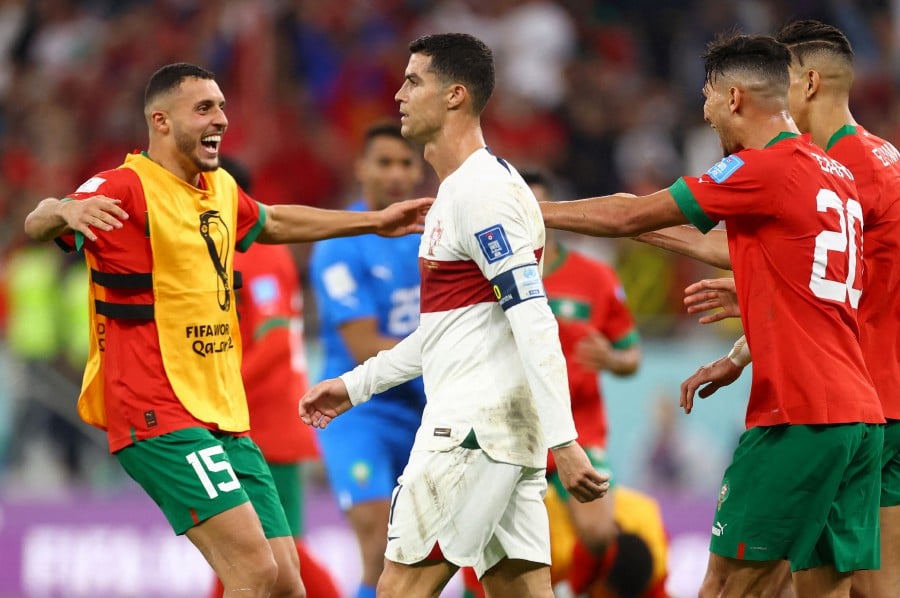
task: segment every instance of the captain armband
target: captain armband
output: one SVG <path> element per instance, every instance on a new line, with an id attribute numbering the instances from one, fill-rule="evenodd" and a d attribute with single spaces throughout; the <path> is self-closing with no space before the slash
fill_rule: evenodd
<path id="1" fill-rule="evenodd" d="M 538 266 L 535 263 L 516 267 L 498 275 L 490 281 L 493 291 L 501 307 L 505 311 L 516 305 L 531 299 L 546 297 Z"/>
<path id="2" fill-rule="evenodd" d="M 728 357 L 736 366 L 742 368 L 749 364 L 752 360 L 749 347 L 746 341 L 746 337 L 742 336 L 735 342 L 731 351 L 729 352 Z"/>

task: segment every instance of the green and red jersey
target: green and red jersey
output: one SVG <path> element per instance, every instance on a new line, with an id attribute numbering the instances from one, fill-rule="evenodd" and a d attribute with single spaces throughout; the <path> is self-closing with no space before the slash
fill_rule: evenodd
<path id="1" fill-rule="evenodd" d="M 267 461 L 274 463 L 290 463 L 318 456 L 312 428 L 303 424 L 298 415 L 299 400 L 308 388 L 307 366 L 303 341 L 303 306 L 302 291 L 293 257 L 286 246 L 255 244 L 246 252 L 235 255 L 234 271 L 241 273 L 242 287 L 236 292 L 243 350 L 242 373 L 250 415 L 250 435 L 260 448 Z"/>
<path id="2" fill-rule="evenodd" d="M 607 424 L 598 372 L 582 366 L 574 357 L 577 344 L 588 335 L 599 332 L 606 337 L 615 348 L 624 349 L 632 346 L 640 340 L 633 318 L 625 302 L 624 290 L 613 269 L 607 265 L 559 245 L 559 255 L 556 262 L 545 266 L 544 284 L 551 308 L 557 319 L 562 350 L 566 360 L 572 409 L 580 445 L 587 447 L 605 447 L 607 440 Z"/>
<path id="3" fill-rule="evenodd" d="M 852 172 L 811 143 L 810 137 L 783 132 L 762 149 L 746 149 L 725 158 L 700 177 L 682 177 L 669 189 L 685 216 L 704 233 L 724 219 L 744 330 L 753 356 L 753 377 L 746 417 L 746 427 L 794 424 L 884 423 L 881 406 L 862 356 L 856 315 L 861 289 L 862 267 L 862 212 Z"/>
<path id="4" fill-rule="evenodd" d="M 864 233 L 864 245 L 863 256 L 865 269 L 863 292 L 860 302 L 858 317 L 863 354 L 883 407 L 886 418 L 900 420 L 900 301 L 896 300 L 900 292 L 900 220 L 900 152 L 890 143 L 870 133 L 860 126 L 846 125 L 833 135 L 826 148 L 827 154 L 846 166 L 853 173 L 863 211 Z"/>
<path id="5" fill-rule="evenodd" d="M 102 331 L 104 359 L 103 398 L 105 405 L 106 427 L 110 448 L 114 452 L 138 440 L 163 434 L 184 428 L 199 426 L 216 430 L 216 425 L 198 420 L 190 414 L 172 388 L 163 363 L 157 326 L 153 319 L 130 319 L 108 318 Z M 147 273 L 153 271 L 153 257 L 150 243 L 146 201 L 141 181 L 133 169 L 117 168 L 94 175 L 67 197 L 77 201 L 100 195 L 121 200 L 120 206 L 130 217 L 123 222 L 123 227 L 109 232 L 97 231 L 98 241 L 89 241 L 79 234 L 67 234 L 56 240 L 65 250 L 85 249 L 95 256 L 103 272 L 117 274 Z M 258 203 L 238 188 L 237 227 L 232 242 L 242 251 L 251 245 L 261 230 L 265 214 Z M 119 304 L 153 304 L 153 289 L 129 289 L 107 288 L 105 300 Z M 179 179 L 171 183 L 187 186 L 185 191 L 196 193 L 198 189 Z M 200 191 L 207 187 L 206 178 L 210 173 L 201 173 Z M 200 397 L 205 390 L 197 388 Z"/>

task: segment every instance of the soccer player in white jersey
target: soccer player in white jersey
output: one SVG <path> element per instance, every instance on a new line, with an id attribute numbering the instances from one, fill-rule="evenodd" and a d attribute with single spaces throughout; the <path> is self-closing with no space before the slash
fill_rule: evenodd
<path id="1" fill-rule="evenodd" d="M 571 495 L 582 502 L 601 498 L 608 489 L 607 477 L 595 470 L 577 441 L 557 325 L 545 295 L 539 266 L 545 235 L 540 209 L 531 191 L 514 168 L 486 148 L 479 117 L 495 85 L 492 53 L 480 40 L 465 34 L 427 35 L 412 42 L 403 85 L 398 92 L 403 136 L 424 144 L 424 154 L 442 182 L 429 214 L 419 251 L 421 279 L 421 316 L 419 329 L 389 351 L 383 351 L 345 375 L 316 384 L 301 400 L 300 413 L 305 422 L 322 428 L 341 413 L 375 394 L 420 374 L 424 379 L 427 403 L 408 464 L 393 494 L 385 568 L 378 584 L 378 596 L 436 596 L 460 566 L 473 566 L 490 596 L 534 596 L 551 598 L 549 532 L 544 504 L 546 449 L 552 449 L 561 479 Z"/>

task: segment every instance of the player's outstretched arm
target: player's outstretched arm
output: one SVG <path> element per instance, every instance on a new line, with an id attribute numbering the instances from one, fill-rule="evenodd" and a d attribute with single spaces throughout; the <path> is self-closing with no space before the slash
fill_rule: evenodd
<path id="1" fill-rule="evenodd" d="M 301 398 L 299 404 L 299 414 L 302 421 L 311 426 L 324 429 L 332 420 L 352 407 L 348 391 L 343 381 L 339 378 L 325 380 L 311 387 Z"/>
<path id="2" fill-rule="evenodd" d="M 108 232 L 122 227 L 122 220 L 128 219 L 128 214 L 119 206 L 120 200 L 99 195 L 84 200 L 76 201 L 64 201 L 54 198 L 46 198 L 26 217 L 24 225 L 25 232 L 33 239 L 39 241 L 47 241 L 71 232 L 81 232 L 89 241 L 96 241 L 97 237 L 93 229 Z"/>
<path id="3" fill-rule="evenodd" d="M 640 346 L 633 346 L 623 349 L 617 349 L 601 332 L 591 332 L 583 337 L 576 345 L 574 357 L 581 365 L 590 370 L 599 372 L 606 371 L 618 376 L 630 376 L 636 372 L 640 364 L 642 356 Z"/>
<path id="4" fill-rule="evenodd" d="M 266 221 L 257 241 L 268 244 L 308 242 L 330 238 L 372 233 L 392 237 L 423 232 L 424 217 L 434 198 L 420 198 L 397 202 L 381 210 L 373 211 L 349 211 L 324 209 L 300 205 L 280 205 L 266 206 Z"/>
<path id="5" fill-rule="evenodd" d="M 570 231 L 588 235 L 606 237 L 633 236 L 645 232 L 688 223 L 688 219 L 681 211 L 668 188 L 649 195 L 638 197 L 628 194 L 621 194 L 570 201 L 556 202 L 539 202 L 546 227 Z"/>
<path id="6" fill-rule="evenodd" d="M 688 313 L 692 314 L 711 311 L 717 308 L 721 311 L 702 316 L 697 320 L 702 324 L 707 324 L 715 322 L 731 317 L 740 317 L 740 309 L 737 301 L 736 288 L 733 278 L 719 278 L 717 279 L 705 279 L 692 284 L 685 288 L 685 295 L 684 302 Z"/>
<path id="7" fill-rule="evenodd" d="M 604 496 L 609 489 L 609 476 L 597 471 L 582 448 L 577 442 L 573 441 L 564 445 L 551 449 L 560 479 L 567 491 L 580 502 L 589 502 Z"/>
<path id="8" fill-rule="evenodd" d="M 746 339 L 743 335 L 736 343 L 729 354 L 709 364 L 702 366 L 681 384 L 680 404 L 686 414 L 690 413 L 693 407 L 695 392 L 702 398 L 708 398 L 720 388 L 729 385 L 739 378 L 746 365 L 750 363 L 751 359 L 749 348 L 746 343 Z"/>
<path id="9" fill-rule="evenodd" d="M 634 240 L 689 257 L 701 262 L 723 269 L 731 270 L 731 264 L 727 241 L 727 234 L 724 230 L 714 229 L 705 234 L 693 226 L 683 225 L 642 233 L 636 236 Z"/>

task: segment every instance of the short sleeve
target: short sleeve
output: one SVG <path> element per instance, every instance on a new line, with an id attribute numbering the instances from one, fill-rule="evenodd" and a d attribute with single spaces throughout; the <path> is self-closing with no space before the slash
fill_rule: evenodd
<path id="1" fill-rule="evenodd" d="M 136 196 L 142 196 L 140 184 L 136 174 L 129 169 L 115 169 L 96 174 L 85 181 L 73 192 L 64 197 L 61 201 L 81 201 L 101 195 L 121 200 L 120 207 L 128 214 L 132 221 L 143 218 L 144 207 L 137 208 Z M 59 236 L 55 240 L 56 244 L 66 252 L 81 251 L 86 241 L 82 233 L 74 232 Z M 96 243 L 101 246 L 107 239 L 106 235 L 99 235 Z"/>
<path id="2" fill-rule="evenodd" d="M 734 216 L 775 216 L 780 212 L 779 201 L 789 189 L 788 181 L 790 173 L 779 165 L 793 162 L 786 154 L 793 149 L 772 148 L 767 150 L 747 150 L 725 157 L 700 177 L 682 177 L 669 188 L 678 206 L 691 223 L 703 232 L 707 232 L 719 222 Z"/>
<path id="3" fill-rule="evenodd" d="M 237 233 L 238 242 L 236 247 L 239 251 L 246 252 L 262 231 L 265 224 L 267 213 L 265 207 L 253 199 L 238 186 Z"/>

